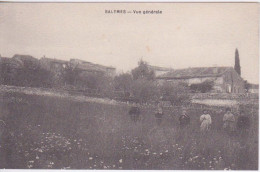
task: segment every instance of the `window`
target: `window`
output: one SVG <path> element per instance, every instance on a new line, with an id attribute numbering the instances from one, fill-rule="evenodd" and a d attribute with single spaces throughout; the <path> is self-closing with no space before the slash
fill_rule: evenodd
<path id="1" fill-rule="evenodd" d="M 231 93 L 231 86 L 232 85 L 228 84 L 226 86 L 226 91 L 227 93 Z"/>

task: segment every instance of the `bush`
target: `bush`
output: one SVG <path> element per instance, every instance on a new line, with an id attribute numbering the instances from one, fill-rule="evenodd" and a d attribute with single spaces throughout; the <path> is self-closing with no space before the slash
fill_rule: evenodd
<path id="1" fill-rule="evenodd" d="M 146 103 L 151 102 L 157 99 L 158 99 L 159 95 L 159 90 L 154 81 L 150 81 L 145 79 L 138 79 L 133 82 L 132 93 L 133 91 L 133 96 L 137 99 L 138 99 L 140 103 Z"/>
<path id="2" fill-rule="evenodd" d="M 196 92 L 205 93 L 209 92 L 213 89 L 214 83 L 214 81 L 211 81 L 207 80 L 203 82 L 198 84 L 191 84 L 190 86 L 190 90 L 191 88 L 192 92 Z"/>
<path id="3" fill-rule="evenodd" d="M 161 86 L 160 84 L 160 93 L 164 98 L 164 100 L 169 101 L 170 101 L 172 105 L 178 105 L 176 106 L 187 104 L 191 103 L 190 102 L 190 98 L 188 93 L 190 92 L 190 91 L 187 84 L 185 83 L 173 83 L 165 81 Z"/>

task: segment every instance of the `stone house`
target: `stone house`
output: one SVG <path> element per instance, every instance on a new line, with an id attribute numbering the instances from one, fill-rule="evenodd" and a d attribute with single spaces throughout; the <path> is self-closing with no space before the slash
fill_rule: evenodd
<path id="1" fill-rule="evenodd" d="M 179 69 L 157 76 L 157 80 L 158 80 L 160 84 L 162 81 L 177 82 L 184 82 L 188 84 L 189 86 L 192 84 L 199 84 L 205 81 L 213 81 L 214 84 L 211 92 L 226 93 L 244 93 L 245 91 L 245 86 L 243 78 L 235 71 L 233 67 L 195 67 L 193 68 Z"/>
<path id="2" fill-rule="evenodd" d="M 110 67 L 97 64 L 96 64 L 89 62 L 77 59 L 71 59 L 69 62 L 71 66 L 76 69 L 80 71 L 81 71 L 81 75 L 96 74 L 104 74 L 105 76 L 114 77 L 116 73 L 116 69 L 114 67 Z"/>

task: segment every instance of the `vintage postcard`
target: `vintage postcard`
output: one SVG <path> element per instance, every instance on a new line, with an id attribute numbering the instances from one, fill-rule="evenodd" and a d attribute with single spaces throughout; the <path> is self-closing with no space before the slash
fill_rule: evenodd
<path id="1" fill-rule="evenodd" d="M 258 170 L 259 80 L 259 3 L 175 3 L 0 3 L 0 169 L 59 169 L 156 170 Z"/>

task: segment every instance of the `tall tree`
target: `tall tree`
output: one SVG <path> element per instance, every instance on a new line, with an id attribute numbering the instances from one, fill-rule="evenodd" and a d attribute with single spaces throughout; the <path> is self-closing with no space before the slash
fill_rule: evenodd
<path id="1" fill-rule="evenodd" d="M 134 68 L 131 72 L 134 80 L 141 79 L 154 80 L 155 76 L 155 74 L 153 70 L 149 69 L 147 62 L 146 62 L 141 59 L 138 63 L 138 67 Z"/>
<path id="2" fill-rule="evenodd" d="M 238 49 L 236 49 L 235 54 L 235 64 L 234 68 L 236 72 L 240 75 L 241 75 L 241 71 L 240 62 L 239 56 Z"/>

